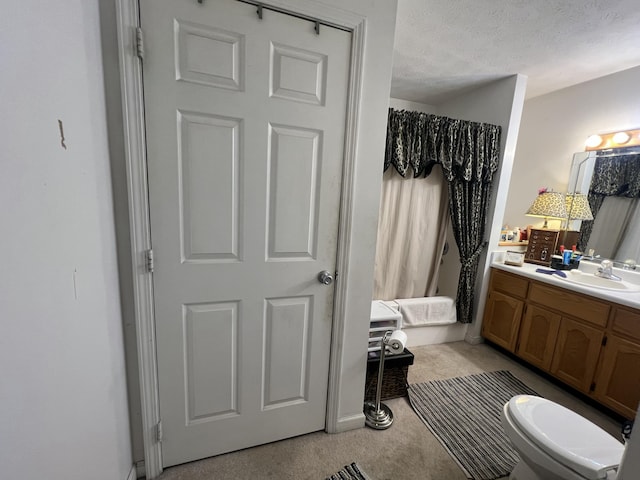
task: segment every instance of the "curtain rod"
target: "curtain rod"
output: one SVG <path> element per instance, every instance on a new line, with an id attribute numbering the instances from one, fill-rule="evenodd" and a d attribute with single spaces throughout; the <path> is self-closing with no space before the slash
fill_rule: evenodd
<path id="1" fill-rule="evenodd" d="M 450 117 L 449 116 L 432 113 L 413 110 L 401 109 L 396 109 L 392 107 L 388 109 L 394 113 L 403 113 L 414 114 L 425 115 L 433 117 L 437 117 L 448 120 L 453 121 L 461 122 L 465 122 L 469 124 L 480 125 L 503 128 L 499 125 L 486 122 L 481 122 Z"/>

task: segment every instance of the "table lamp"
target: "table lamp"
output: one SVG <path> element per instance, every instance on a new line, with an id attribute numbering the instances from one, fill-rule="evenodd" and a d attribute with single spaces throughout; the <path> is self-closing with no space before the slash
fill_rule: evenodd
<path id="1" fill-rule="evenodd" d="M 544 218 L 543 230 L 548 228 L 548 218 L 563 220 L 567 218 L 567 213 L 565 195 L 559 192 L 542 191 L 536 198 L 531 206 L 525 214 L 526 216 L 540 217 Z"/>
<path id="2" fill-rule="evenodd" d="M 565 198 L 565 208 L 567 212 L 567 220 L 592 220 L 594 219 L 588 200 L 587 195 L 578 193 L 568 193 Z"/>

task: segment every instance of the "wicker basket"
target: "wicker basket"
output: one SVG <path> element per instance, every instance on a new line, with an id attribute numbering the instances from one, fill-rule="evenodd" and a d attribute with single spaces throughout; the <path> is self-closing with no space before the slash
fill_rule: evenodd
<path id="1" fill-rule="evenodd" d="M 400 397 L 407 396 L 407 383 L 408 365 L 396 366 L 391 366 L 385 365 L 382 384 L 381 396 L 381 400 L 386 400 Z M 365 392 L 365 401 L 375 401 L 377 384 L 378 368 L 367 372 Z"/>

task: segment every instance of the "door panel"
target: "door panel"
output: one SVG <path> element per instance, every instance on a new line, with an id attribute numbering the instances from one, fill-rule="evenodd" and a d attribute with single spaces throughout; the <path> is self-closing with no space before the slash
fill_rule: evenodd
<path id="1" fill-rule="evenodd" d="M 323 429 L 325 421 L 333 295 L 333 286 L 323 285 L 315 278 L 320 270 L 335 270 L 351 34 L 327 27 L 317 36 L 311 22 L 267 10 L 260 21 L 253 6 L 232 0 L 204 1 L 140 0 L 141 22 L 145 37 L 144 85 L 151 233 L 155 259 L 154 290 L 159 391 L 164 436 L 162 444 L 163 466 L 171 465 Z"/>
<path id="2" fill-rule="evenodd" d="M 595 395 L 596 399 L 623 415 L 630 420 L 634 418 L 640 399 L 640 351 L 640 345 L 611 334 L 603 351 L 603 356 L 599 373 L 596 379 Z"/>
<path id="3" fill-rule="evenodd" d="M 484 337 L 511 352 L 515 351 L 517 338 L 524 305 L 524 301 L 508 296 L 496 291 L 491 291 L 486 304 L 485 309 L 482 331 Z"/>
<path id="4" fill-rule="evenodd" d="M 544 370 L 550 369 L 559 328 L 561 320 L 561 316 L 543 308 L 531 304 L 527 306 L 526 311 L 521 323 L 518 345 L 516 354 L 528 362 Z"/>
<path id="5" fill-rule="evenodd" d="M 300 403 L 308 399 L 309 378 L 305 367 L 309 362 L 308 354 L 310 350 L 309 339 L 309 316 L 312 305 L 312 297 L 290 298 L 267 299 L 266 304 L 265 347 L 265 377 L 262 382 L 265 386 L 263 408 L 267 409 L 281 407 L 294 403 Z M 291 337 L 297 341 L 291 342 Z"/>
<path id="6" fill-rule="evenodd" d="M 237 302 L 223 302 L 210 304 L 184 305 L 184 331 L 186 362 L 187 423 L 191 424 L 212 419 L 217 416 L 237 415 L 237 330 L 238 308 Z M 213 344 L 220 346 L 212 350 Z"/>
<path id="7" fill-rule="evenodd" d="M 279 125 L 270 125 L 270 145 L 268 194 L 269 198 L 268 249 L 267 256 L 268 260 L 313 259 L 316 253 L 316 240 L 318 227 L 318 217 L 316 209 L 321 178 L 320 150 L 323 132 Z M 295 178 L 295 182 L 288 184 L 290 178 Z"/>
<path id="8" fill-rule="evenodd" d="M 240 169 L 239 144 L 241 120 L 179 111 L 177 120 L 179 129 L 178 140 L 180 173 L 182 178 L 180 197 L 182 223 L 181 228 L 181 239 L 184 261 L 194 262 L 239 260 L 240 214 L 240 179 L 238 173 Z M 211 151 L 216 151 L 216 162 L 211 161 Z"/>

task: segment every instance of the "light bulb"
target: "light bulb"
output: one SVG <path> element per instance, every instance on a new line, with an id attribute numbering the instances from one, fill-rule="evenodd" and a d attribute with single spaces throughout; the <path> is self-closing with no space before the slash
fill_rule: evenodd
<path id="1" fill-rule="evenodd" d="M 630 139 L 631 138 L 629 134 L 628 133 L 623 131 L 624 132 L 617 132 L 613 137 L 613 139 L 614 143 L 619 144 L 623 144 L 627 143 Z"/>
<path id="2" fill-rule="evenodd" d="M 592 148 L 598 147 L 602 142 L 602 137 L 599 135 L 594 134 L 588 137 L 585 144 L 587 147 Z"/>

